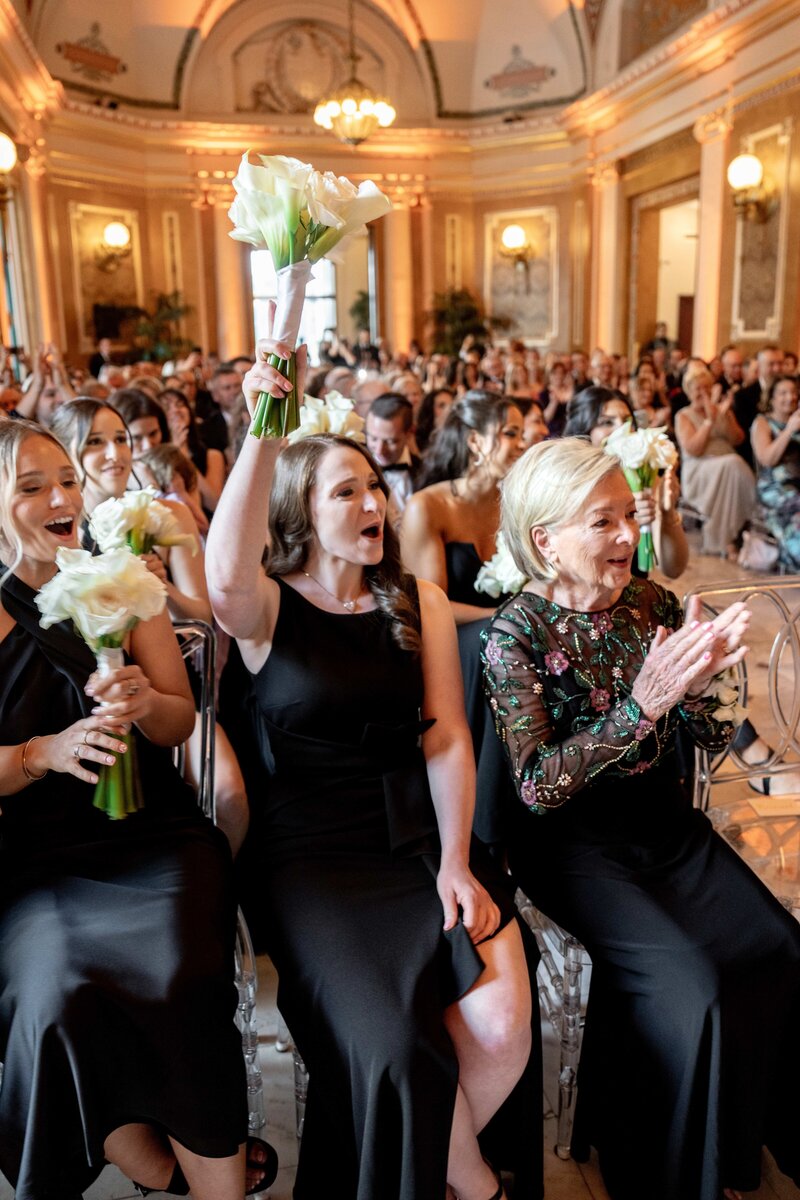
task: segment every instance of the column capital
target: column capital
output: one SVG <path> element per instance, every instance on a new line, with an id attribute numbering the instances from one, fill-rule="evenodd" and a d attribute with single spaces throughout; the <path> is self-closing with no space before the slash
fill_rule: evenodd
<path id="1" fill-rule="evenodd" d="M 704 145 L 726 138 L 734 127 L 729 107 L 726 106 L 715 110 L 698 118 L 693 125 L 693 136 L 699 144 Z"/>
<path id="2" fill-rule="evenodd" d="M 599 188 L 607 187 L 618 182 L 620 175 L 619 166 L 617 162 L 613 161 L 603 161 L 594 163 L 589 168 L 589 175 L 593 186 Z"/>
<path id="3" fill-rule="evenodd" d="M 36 146 L 30 148 L 30 153 L 24 163 L 24 169 L 29 177 L 33 180 L 37 182 L 44 177 L 47 171 L 47 160 L 45 152 Z"/>

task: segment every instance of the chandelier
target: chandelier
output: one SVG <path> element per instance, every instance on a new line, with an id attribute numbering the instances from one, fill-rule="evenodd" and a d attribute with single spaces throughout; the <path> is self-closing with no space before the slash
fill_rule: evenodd
<path id="1" fill-rule="evenodd" d="M 355 146 L 367 139 L 377 127 L 387 128 L 394 122 L 396 115 L 394 107 L 384 98 L 376 95 L 358 79 L 356 72 L 359 57 L 355 51 L 353 0 L 348 1 L 350 79 L 327 99 L 323 99 L 317 104 L 314 114 L 314 122 L 326 130 L 333 131 L 342 142 Z"/>

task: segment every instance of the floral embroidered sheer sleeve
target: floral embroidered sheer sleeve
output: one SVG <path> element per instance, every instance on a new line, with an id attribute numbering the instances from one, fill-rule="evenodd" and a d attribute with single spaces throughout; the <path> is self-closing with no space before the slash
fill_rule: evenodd
<path id="1" fill-rule="evenodd" d="M 648 720 L 630 693 L 659 624 L 673 630 L 682 624 L 682 611 L 676 596 L 650 581 L 632 580 L 612 609 L 585 613 L 564 608 L 533 593 L 522 592 L 499 610 L 483 640 L 484 681 L 498 734 L 506 748 L 519 797 L 531 811 L 540 813 L 560 806 L 601 777 L 610 782 L 648 772 L 674 750 L 676 725 L 684 724 L 695 741 L 713 751 L 723 750 L 734 731 L 718 698 L 710 696 L 674 707 L 655 722 Z"/>

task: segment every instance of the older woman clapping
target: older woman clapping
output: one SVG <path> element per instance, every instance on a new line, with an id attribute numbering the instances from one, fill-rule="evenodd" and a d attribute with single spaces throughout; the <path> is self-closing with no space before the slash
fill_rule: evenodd
<path id="1" fill-rule="evenodd" d="M 748 613 L 736 603 L 708 623 L 697 608 L 683 615 L 676 597 L 649 581 L 631 580 L 631 561 L 638 538 L 633 497 L 615 460 L 577 438 L 535 446 L 512 468 L 503 486 L 501 527 L 516 564 L 530 582 L 497 612 L 485 644 L 485 685 L 521 800 L 509 845 L 511 871 L 536 904 L 583 941 L 594 965 L 574 1141 L 578 1156 L 597 1146 L 606 1185 L 614 1200 L 631 1200 L 645 1192 L 654 1200 L 715 1200 L 723 1190 L 758 1188 L 761 1142 L 770 1141 L 782 1171 L 800 1176 L 800 1146 L 787 1130 L 797 1127 L 796 1073 L 800 1065 L 796 1018 L 800 987 L 800 928 L 697 811 L 682 790 L 673 750 L 679 728 L 710 749 L 723 749 L 733 728 L 714 693 L 714 678 L 743 657 Z"/>

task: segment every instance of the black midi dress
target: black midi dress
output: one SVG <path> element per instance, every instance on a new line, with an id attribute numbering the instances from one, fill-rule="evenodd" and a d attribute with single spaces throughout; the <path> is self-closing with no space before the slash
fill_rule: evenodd
<path id="1" fill-rule="evenodd" d="M 724 1187 L 752 1191 L 759 1187 L 762 1144 L 770 1147 L 781 1170 L 800 1184 L 800 926 L 695 808 L 681 785 L 674 744 L 679 729 L 712 752 L 725 748 L 734 727 L 715 719 L 713 701 L 683 702 L 652 723 L 629 694 L 658 625 L 675 629 L 683 619 L 678 599 L 652 582 L 633 580 L 610 610 L 578 613 L 524 591 L 497 611 L 485 645 L 486 687 L 519 796 L 510 845 L 511 871 L 537 906 L 581 940 L 591 955 L 593 970 L 580 1069 L 572 1154 L 583 1160 L 595 1145 L 607 1189 L 615 1200 L 717 1200 Z"/>
<path id="2" fill-rule="evenodd" d="M 57 772 L 0 801 L 0 945 L 0 1168 L 21 1200 L 76 1196 L 87 1188 L 104 1167 L 103 1142 L 111 1131 L 129 1122 L 146 1122 L 196 1153 L 214 1158 L 232 1155 L 247 1136 L 246 1089 L 240 1039 L 234 1025 L 233 951 L 236 913 L 227 840 L 199 811 L 166 751 L 136 735 L 145 809 L 116 823 L 92 807 L 94 786 Z M 90 712 L 83 688 L 95 659 L 66 623 L 42 632 L 30 588 L 10 576 L 3 585 L 2 604 L 18 622 L 0 644 L 0 744 L 15 745 L 33 736 L 59 732 Z"/>
<path id="3" fill-rule="evenodd" d="M 280 609 L 270 655 L 254 679 L 264 762 L 263 804 L 256 818 L 268 949 L 279 972 L 279 1005 L 309 1071 L 308 1099 L 294 1195 L 299 1200 L 335 1193 L 344 1200 L 442 1200 L 458 1068 L 443 1011 L 477 981 L 484 965 L 462 924 L 444 934 L 442 908 L 436 889 L 439 847 L 436 822 L 419 738 L 422 679 L 419 658 L 398 648 L 391 637 L 388 619 L 380 612 L 331 614 L 318 608 L 280 578 Z M 472 865 L 501 908 L 503 925 L 514 915 L 506 881 L 489 865 L 484 872 Z"/>

